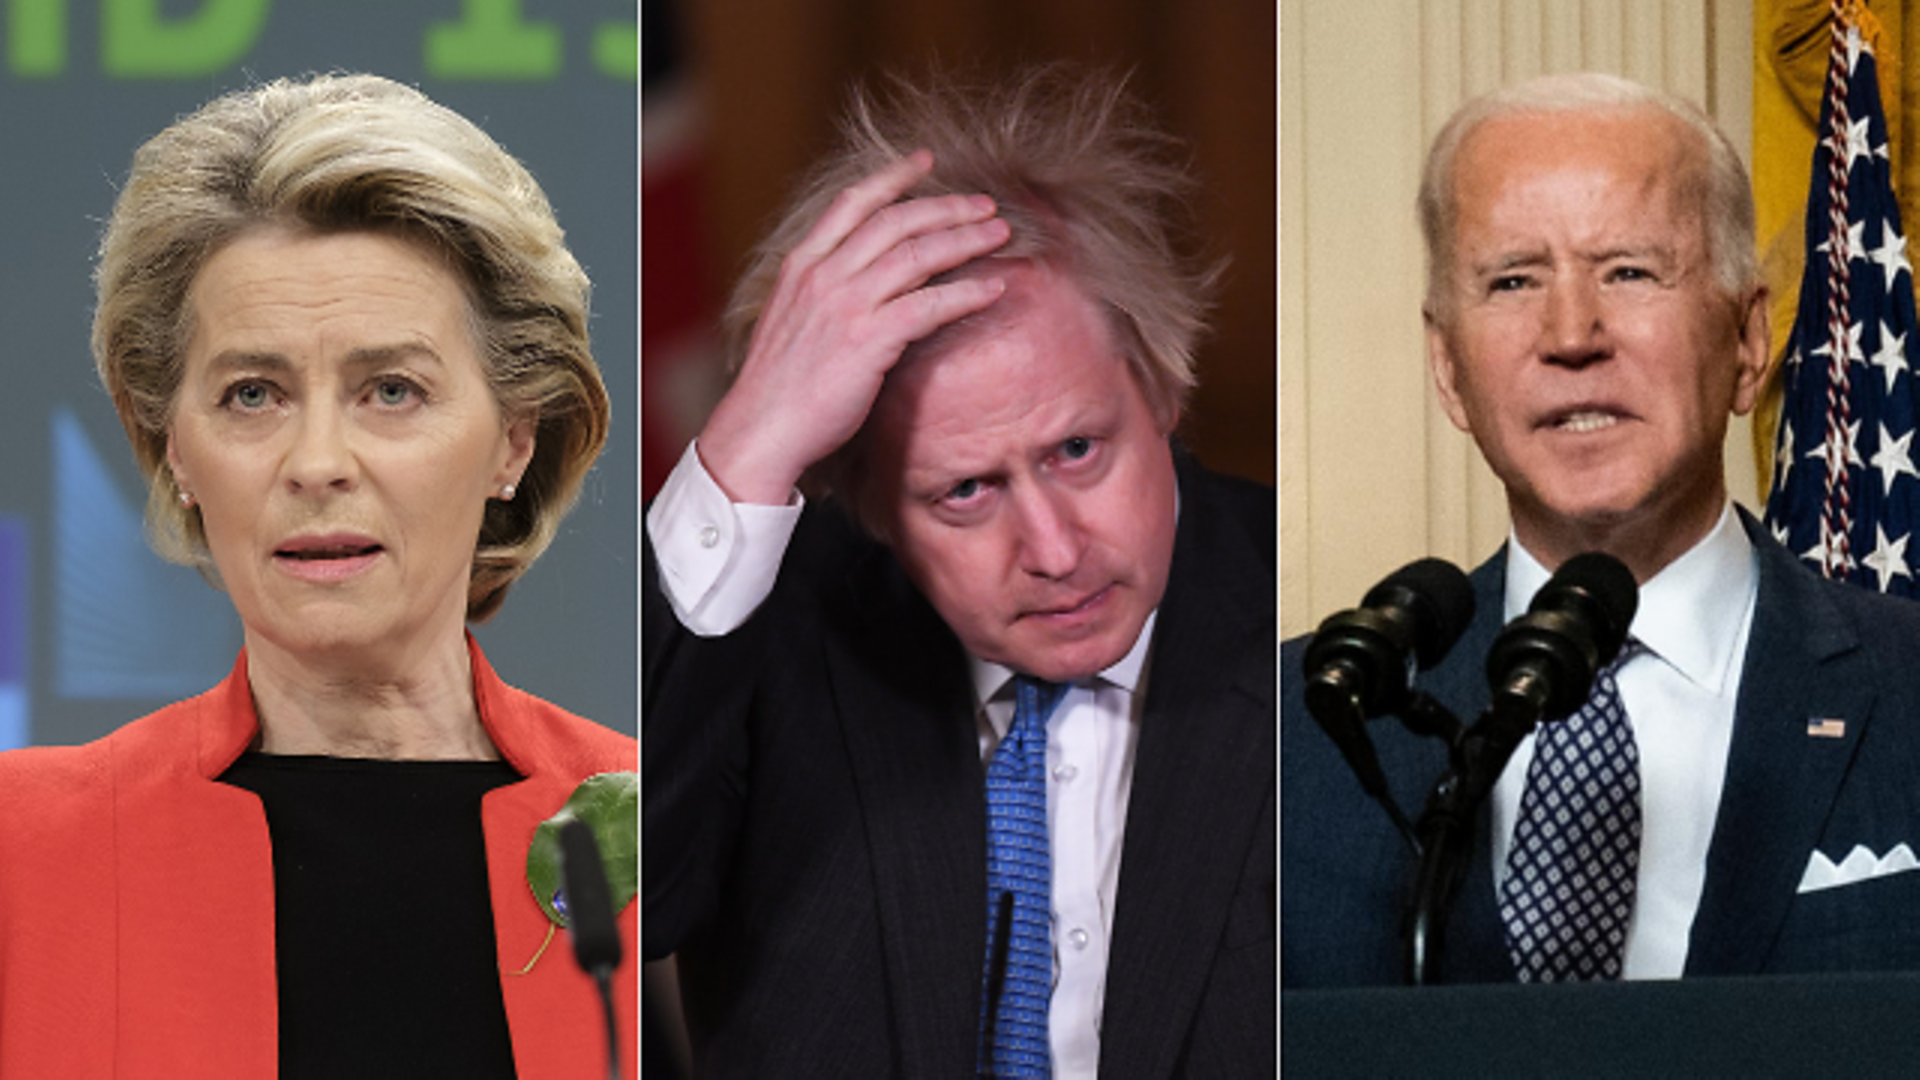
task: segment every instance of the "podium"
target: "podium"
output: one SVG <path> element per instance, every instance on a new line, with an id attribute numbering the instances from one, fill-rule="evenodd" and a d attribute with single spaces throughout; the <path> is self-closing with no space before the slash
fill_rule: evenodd
<path id="1" fill-rule="evenodd" d="M 1640 1080 L 1671 1076 L 1812 1077 L 1920 1076 L 1920 973 L 1719 978 L 1671 981 L 1541 986 L 1498 985 L 1283 991 L 1280 998 L 1281 1070 L 1286 1077 L 1631 1077 Z"/>

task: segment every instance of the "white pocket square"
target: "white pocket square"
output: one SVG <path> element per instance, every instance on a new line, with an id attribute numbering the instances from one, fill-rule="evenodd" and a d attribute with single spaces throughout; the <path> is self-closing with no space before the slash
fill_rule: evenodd
<path id="1" fill-rule="evenodd" d="M 1814 850 L 1796 892 L 1803 894 L 1853 884 L 1920 868 L 1920 861 L 1907 843 L 1903 842 L 1893 847 L 1885 856 L 1876 856 L 1865 845 L 1856 845 L 1838 865 L 1821 851 Z"/>

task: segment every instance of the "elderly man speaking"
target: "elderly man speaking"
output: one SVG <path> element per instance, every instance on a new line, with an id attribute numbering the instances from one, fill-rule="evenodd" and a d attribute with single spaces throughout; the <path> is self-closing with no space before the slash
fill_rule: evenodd
<path id="1" fill-rule="evenodd" d="M 1600 672 L 1586 706 L 1528 736 L 1505 766 L 1480 819 L 1447 950 L 1449 981 L 1560 981 L 1920 966 L 1919 874 L 1865 874 L 1834 888 L 1819 873 L 1863 846 L 1877 858 L 1919 837 L 1920 607 L 1820 580 L 1729 501 L 1721 464 L 1727 419 L 1753 407 L 1769 352 L 1764 292 L 1755 265 L 1751 190 L 1734 150 L 1693 105 L 1609 75 L 1540 78 L 1470 102 L 1442 130 L 1429 155 L 1419 203 L 1429 256 L 1428 361 L 1447 416 L 1472 437 L 1508 493 L 1511 540 L 1472 576 L 1479 614 L 1445 662 L 1415 684 L 1468 720 L 1490 699 L 1484 665 L 1493 636 L 1572 555 L 1595 550 L 1619 558 L 1639 584 L 1641 597 L 1619 660 Z M 1294 678 L 1283 706 L 1283 983 L 1301 987 L 1396 982 L 1405 855 L 1399 838 L 1313 723 Z M 1398 800 L 1418 799 L 1444 767 L 1443 748 L 1383 722 L 1371 730 Z M 1299 643 L 1288 644 L 1282 671 L 1300 671 Z"/>
<path id="2" fill-rule="evenodd" d="M 645 644 L 645 949 L 677 955 L 697 1064 L 711 1075 L 927 1076 L 1272 1075 L 1274 1048 L 1274 505 L 1272 491 L 1205 472 L 1174 443 L 1212 273 L 1178 256 L 1175 222 L 1188 181 L 1117 82 L 1045 68 L 1003 86 L 901 86 L 886 104 L 857 100 L 841 147 L 796 199 L 736 293 L 732 314 L 746 342 L 736 381 L 649 512 Z"/>

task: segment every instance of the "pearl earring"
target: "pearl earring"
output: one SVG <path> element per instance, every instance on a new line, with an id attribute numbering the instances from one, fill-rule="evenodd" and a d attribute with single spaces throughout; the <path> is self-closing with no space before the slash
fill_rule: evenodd
<path id="1" fill-rule="evenodd" d="M 500 497 L 502 501 L 510 501 L 515 497 L 516 491 L 516 485 L 509 483 L 502 486 Z"/>
<path id="2" fill-rule="evenodd" d="M 191 508 L 194 502 L 194 498 L 189 492 L 181 491 L 178 496 L 180 503 L 183 508 Z"/>

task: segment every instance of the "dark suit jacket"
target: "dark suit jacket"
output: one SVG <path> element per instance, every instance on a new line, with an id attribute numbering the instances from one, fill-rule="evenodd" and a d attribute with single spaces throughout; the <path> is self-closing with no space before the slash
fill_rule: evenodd
<path id="1" fill-rule="evenodd" d="M 1815 849 L 1838 863 L 1859 843 L 1881 857 L 1898 844 L 1920 842 L 1920 603 L 1822 581 L 1742 513 L 1743 523 L 1758 552 L 1759 591 L 1738 694 L 1726 779 L 1710 846 L 1703 895 L 1692 926 L 1685 971 L 1688 976 L 1920 968 L 1920 873 L 1904 873 L 1800 895 L 1796 889 Z M 1402 982 L 1399 924 L 1413 861 L 1381 810 L 1366 799 L 1339 755 L 1305 710 L 1300 679 L 1303 639 L 1283 647 L 1283 983 L 1288 989 Z M 1450 982 L 1511 980 L 1488 860 L 1487 814 L 1482 809 L 1474 855 L 1448 930 L 1445 977 Z M 1482 665 L 1503 613 L 1504 551 L 1473 572 L 1477 616 L 1445 661 L 1416 682 L 1470 723 L 1490 698 Z M 1392 718 L 1368 727 L 1396 796 L 1409 814 L 1417 814 L 1445 763 L 1440 742 L 1410 735 Z M 1827 717 L 1845 721 L 1844 737 L 1812 737 L 1809 722 Z"/>
<path id="2" fill-rule="evenodd" d="M 649 958 L 677 952 L 691 1035 L 702 1072 L 717 1075 L 961 1077 L 973 1075 L 985 949 L 985 787 L 964 652 L 886 550 L 854 536 L 835 508 L 808 509 L 789 550 L 772 598 L 736 633 L 706 641 L 683 632 L 658 590 L 650 548 L 644 568 L 644 947 Z M 1273 1075 L 1275 1042 L 1274 897 L 1274 493 L 1180 464 L 1181 513 L 1168 589 L 1159 610 L 1127 820 L 1103 1007 L 1102 1077 Z"/>

